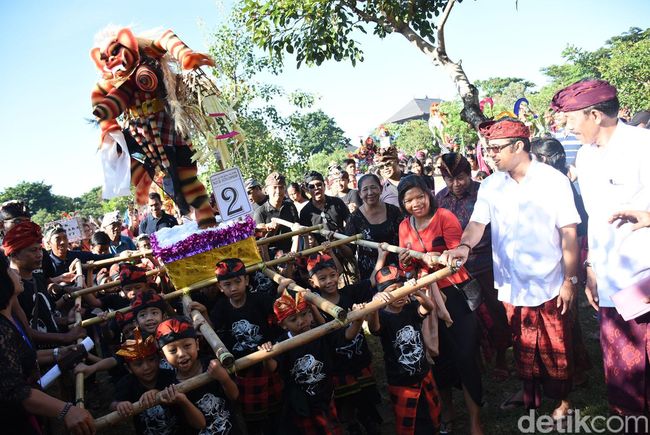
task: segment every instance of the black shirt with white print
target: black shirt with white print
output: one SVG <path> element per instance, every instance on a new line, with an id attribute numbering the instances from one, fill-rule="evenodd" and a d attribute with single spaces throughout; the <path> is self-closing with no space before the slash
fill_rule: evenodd
<path id="1" fill-rule="evenodd" d="M 210 435 L 238 435 L 241 433 L 237 424 L 235 415 L 231 404 L 219 382 L 215 380 L 196 389 L 187 392 L 185 396 L 204 414 L 206 421 L 206 427 L 202 430 L 198 431 L 187 427 L 185 433 L 189 434 Z M 202 359 L 203 372 L 207 371 L 210 361 L 209 359 Z"/>
<path id="2" fill-rule="evenodd" d="M 426 358 L 426 353 L 421 332 L 423 318 L 418 312 L 419 304 L 415 299 L 404 305 L 400 313 L 394 313 L 383 309 L 379 311 L 380 329 L 379 334 L 383 349 L 387 380 L 389 385 L 410 385 L 420 382 L 428 373 L 430 366 Z"/>
<path id="3" fill-rule="evenodd" d="M 333 374 L 359 374 L 362 369 L 369 366 L 372 358 L 363 330 L 361 330 L 353 340 L 335 348 Z M 351 310 L 354 304 L 369 302 L 377 290 L 370 284 L 370 280 L 363 280 L 358 283 L 345 286 L 339 290 L 339 300 L 336 305 L 346 310 Z M 330 321 L 334 319 L 330 314 L 320 311 L 326 321 Z"/>
<path id="4" fill-rule="evenodd" d="M 284 393 L 290 412 L 305 417 L 311 416 L 313 410 L 324 410 L 328 408 L 332 399 L 334 387 L 331 376 L 334 362 L 333 357 L 333 349 L 351 343 L 345 337 L 345 329 L 339 329 L 325 336 L 286 352 L 277 357 L 278 366 L 282 377 L 285 382 Z M 285 333 L 282 338 L 286 339 L 290 338 L 290 333 Z"/>
<path id="5" fill-rule="evenodd" d="M 250 293 L 247 289 L 246 301 L 243 306 L 237 308 L 232 305 L 227 297 L 219 298 L 210 314 L 211 320 L 215 330 L 226 346 L 237 359 L 256 351 L 258 346 L 268 341 L 273 341 L 278 334 L 277 330 L 269 326 L 269 318 L 273 313 L 273 307 L 274 299 L 266 294 Z"/>
<path id="6" fill-rule="evenodd" d="M 182 417 L 181 411 L 178 407 L 159 404 L 140 413 L 134 416 L 133 421 L 137 435 L 170 435 L 180 433 Z M 118 382 L 115 388 L 115 401 L 120 402 L 124 401 L 135 402 L 149 389 L 145 388 L 133 374 L 129 373 Z M 175 373 L 173 371 L 160 369 L 158 373 L 156 384 L 154 388 L 160 391 L 172 384 L 176 383 Z"/>

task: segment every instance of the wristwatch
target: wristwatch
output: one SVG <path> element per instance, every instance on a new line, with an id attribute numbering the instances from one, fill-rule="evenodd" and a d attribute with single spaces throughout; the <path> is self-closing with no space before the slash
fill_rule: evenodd
<path id="1" fill-rule="evenodd" d="M 566 280 L 570 281 L 573 285 L 577 285 L 578 283 L 578 277 L 574 275 L 575 276 L 565 277 L 565 281 Z"/>

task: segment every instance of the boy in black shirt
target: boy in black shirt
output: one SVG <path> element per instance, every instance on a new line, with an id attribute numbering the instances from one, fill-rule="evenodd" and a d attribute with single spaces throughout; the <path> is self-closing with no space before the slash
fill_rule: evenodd
<path id="1" fill-rule="evenodd" d="M 239 433 L 230 402 L 237 399 L 239 392 L 237 386 L 226 370 L 217 359 L 211 361 L 198 359 L 199 348 L 197 334 L 189 319 L 182 317 L 174 317 L 165 320 L 159 324 L 156 333 L 156 339 L 165 357 L 172 367 L 176 368 L 176 379 L 181 382 L 207 372 L 216 380 L 186 393 L 188 398 L 202 413 L 205 418 L 206 426 L 200 431 L 201 435 L 233 435 Z"/>
<path id="2" fill-rule="evenodd" d="M 334 396 L 338 414 L 341 421 L 352 434 L 359 431 L 356 420 L 359 420 L 369 434 L 379 433 L 381 417 L 375 406 L 381 401 L 371 367 L 371 354 L 363 332 L 359 332 L 350 344 L 335 349 L 334 359 L 333 378 L 335 387 Z M 374 273 L 370 279 L 338 289 L 339 275 L 336 263 L 333 258 L 326 254 L 314 254 L 307 259 L 307 267 L 311 287 L 325 299 L 342 308 L 350 310 L 354 305 L 370 301 L 375 293 Z M 379 251 L 375 271 L 382 268 L 386 255 L 384 250 Z M 324 321 L 334 320 L 328 313 L 319 312 Z"/>
<path id="3" fill-rule="evenodd" d="M 210 317 L 215 330 L 226 346 L 237 359 L 258 350 L 264 343 L 269 343 L 277 337 L 279 331 L 268 324 L 269 317 L 273 315 L 273 303 L 275 298 L 266 293 L 250 292 L 249 280 L 244 263 L 240 259 L 228 258 L 217 263 L 215 269 L 218 284 L 224 296 L 218 299 L 213 308 Z M 268 362 L 263 362 L 236 373 L 235 379 L 240 391 L 239 401 L 242 407 L 243 416 L 249 434 L 276 434 L 281 406 L 282 381 L 279 375 L 268 367 Z"/>
<path id="4" fill-rule="evenodd" d="M 285 396 L 289 421 L 293 427 L 293 433 L 310 434 L 326 434 L 341 435 L 342 431 L 333 400 L 333 383 L 331 378 L 334 361 L 333 360 L 334 349 L 349 345 L 360 331 L 363 319 L 350 323 L 347 328 L 337 330 L 325 336 L 283 353 L 275 360 L 269 360 L 272 368 L 276 363 L 285 381 Z M 285 339 L 293 337 L 310 330 L 313 320 L 311 308 L 299 291 L 295 297 L 286 292 L 274 302 L 274 313 L 279 324 L 286 332 Z"/>
<path id="5" fill-rule="evenodd" d="M 115 394 L 115 400 L 111 405 L 111 409 L 116 411 L 123 417 L 127 417 L 133 414 L 132 402 L 140 401 L 146 409 L 141 413 L 135 416 L 133 420 L 137 434 L 158 435 L 169 435 L 179 433 L 182 425 L 180 420 L 181 414 L 191 427 L 198 429 L 205 427 L 205 419 L 201 413 L 188 399 L 185 394 L 176 391 L 174 386 L 175 376 L 173 371 L 159 369 L 159 358 L 155 340 L 151 336 L 143 340 L 138 329 L 134 331 L 135 340 L 127 340 L 116 353 L 123 358 L 129 373 L 117 383 Z M 158 391 L 162 391 L 161 400 L 162 404 L 153 406 Z"/>
<path id="6" fill-rule="evenodd" d="M 368 320 L 370 331 L 381 337 L 389 392 L 393 406 L 396 422 L 396 434 L 401 435 L 426 434 L 436 433 L 439 424 L 440 409 L 437 391 L 423 343 L 421 329 L 423 320 L 434 307 L 432 301 L 421 291 L 413 292 L 414 300 L 409 297 L 403 297 L 396 300 L 389 292 L 402 287 L 405 280 L 401 270 L 392 265 L 381 269 L 376 275 L 378 293 L 372 298 L 385 301 L 389 303 L 385 308 L 374 313 Z"/>

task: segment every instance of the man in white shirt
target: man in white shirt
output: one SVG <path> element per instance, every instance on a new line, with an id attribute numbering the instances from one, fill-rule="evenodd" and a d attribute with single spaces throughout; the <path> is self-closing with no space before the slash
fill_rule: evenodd
<path id="1" fill-rule="evenodd" d="M 559 91 L 554 97 L 551 104 L 553 111 L 566 113 L 568 129 L 584 143 L 577 156 L 576 164 L 580 177 L 581 190 L 586 210 L 589 215 L 587 275 L 586 293 L 591 305 L 601 313 L 601 345 L 603 352 L 609 406 L 614 412 L 625 415 L 647 415 L 650 402 L 650 391 L 647 380 L 650 370 L 646 354 L 650 340 L 650 314 L 626 322 L 618 312 L 611 298 L 613 294 L 642 280 L 650 274 L 650 228 L 642 228 L 634 231 L 631 223 L 610 225 L 610 217 L 620 209 L 650 211 L 650 131 L 626 125 L 617 119 L 619 107 L 616 88 L 602 80 L 588 80 L 575 83 Z M 635 302 L 642 306 L 646 303 L 646 299 Z"/>
<path id="2" fill-rule="evenodd" d="M 513 349 L 518 372 L 523 381 L 523 405 L 528 409 L 540 407 L 542 387 L 547 396 L 560 402 L 553 412 L 554 419 L 561 419 L 567 415 L 570 408 L 568 397 L 572 385 L 573 367 L 572 324 L 571 313 L 577 280 L 578 249 L 576 227 L 580 219 L 575 207 L 569 180 L 550 166 L 531 160 L 530 153 L 529 129 L 520 121 L 508 118 L 481 124 L 478 131 L 489 141 L 485 149 L 499 170 L 482 182 L 473 213 L 457 248 L 443 253 L 442 260 L 452 265 L 465 262 L 470 251 L 480 240 L 487 224 L 491 224 L 495 287 L 500 301 L 504 303 L 513 335 Z M 515 395 L 508 402 L 519 401 Z"/>

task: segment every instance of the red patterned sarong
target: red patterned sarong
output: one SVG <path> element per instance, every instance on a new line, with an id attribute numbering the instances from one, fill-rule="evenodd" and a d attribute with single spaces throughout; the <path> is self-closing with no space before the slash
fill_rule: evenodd
<path id="1" fill-rule="evenodd" d="M 648 364 L 648 353 L 650 349 L 650 316 L 646 315 L 626 322 L 613 307 L 600 307 L 600 333 L 609 406 L 616 414 L 631 415 L 646 415 L 650 406 L 650 368 Z"/>
<path id="2" fill-rule="evenodd" d="M 573 373 L 573 362 L 571 320 L 571 314 L 561 316 L 556 306 L 557 302 L 557 297 L 537 307 L 525 307 L 515 306 L 505 303 L 508 320 L 513 334 L 513 347 L 515 360 L 519 375 L 522 379 L 529 380 L 536 378 L 547 377 L 557 380 L 569 380 Z"/>
<path id="3" fill-rule="evenodd" d="M 573 339 L 572 333 L 573 317 L 570 312 L 562 316 L 558 310 L 556 297 L 537 307 L 522 307 L 504 303 L 508 319 L 513 335 L 513 352 L 518 373 L 524 384 L 524 404 L 527 409 L 538 408 L 541 404 L 541 390 L 551 398 L 561 400 L 566 398 L 571 389 L 574 366 Z"/>
<path id="4" fill-rule="evenodd" d="M 413 435 L 415 430 L 418 405 L 419 400 L 423 399 L 427 401 L 427 408 L 431 422 L 431 433 L 434 433 L 439 426 L 440 406 L 436 385 L 431 371 L 430 370 L 423 380 L 419 383 L 408 386 L 404 386 L 388 385 L 389 394 L 392 402 L 395 416 L 396 430 L 396 435 Z"/>
<path id="5" fill-rule="evenodd" d="M 265 370 L 254 367 L 245 372 L 243 376 L 236 376 L 235 380 L 240 391 L 239 400 L 245 421 L 256 421 L 265 419 L 271 414 L 279 412 L 281 405 L 283 384 L 279 373 L 269 373 Z"/>
<path id="6" fill-rule="evenodd" d="M 343 431 L 339 422 L 336 409 L 336 408 L 332 399 L 327 410 L 313 409 L 311 411 L 311 415 L 305 417 L 297 415 L 292 416 L 293 423 L 299 434 L 308 435 L 343 435 Z"/>

